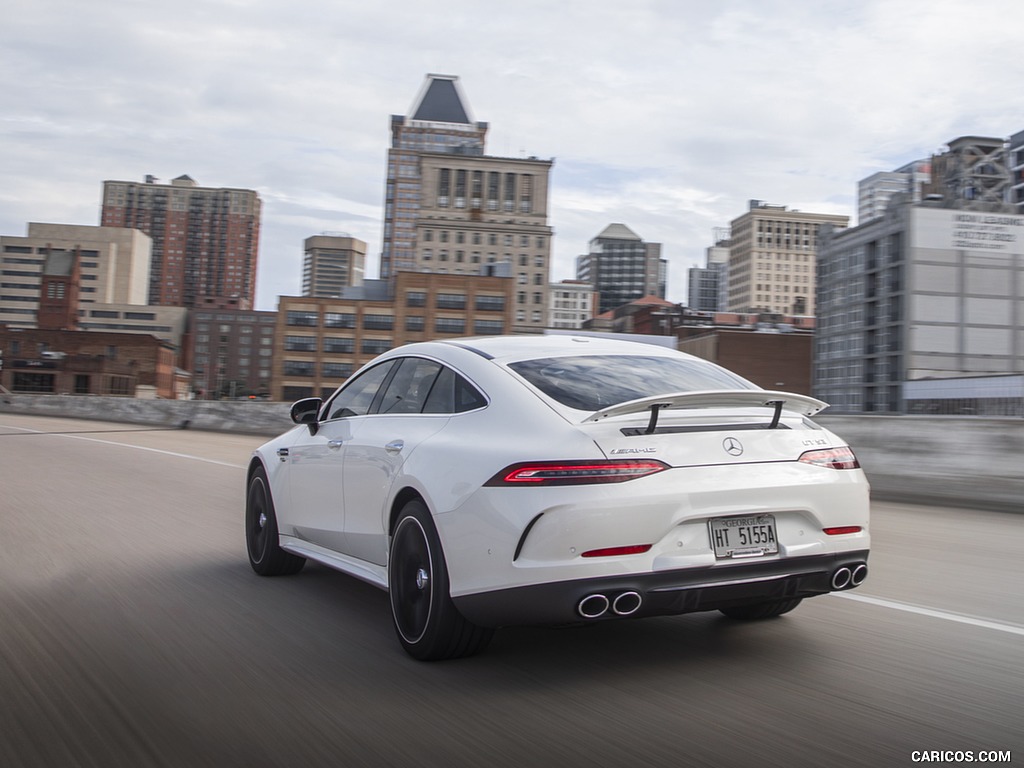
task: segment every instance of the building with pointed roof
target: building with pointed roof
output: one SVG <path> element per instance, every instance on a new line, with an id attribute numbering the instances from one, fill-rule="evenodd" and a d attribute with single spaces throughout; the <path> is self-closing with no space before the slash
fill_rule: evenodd
<path id="1" fill-rule="evenodd" d="M 598 311 L 602 313 L 648 296 L 664 298 L 666 290 L 667 261 L 661 258 L 661 243 L 646 243 L 626 225 L 619 223 L 612 223 L 590 241 L 588 253 L 577 257 L 576 268 L 577 279 L 592 283 L 600 296 Z"/>
<path id="2" fill-rule="evenodd" d="M 548 223 L 548 179 L 553 162 L 535 157 L 503 158 L 485 155 L 487 123 L 475 121 L 455 76 L 430 74 L 427 78 L 407 116 L 392 116 L 392 143 L 388 156 L 383 244 L 379 276 L 385 280 L 403 271 L 473 276 L 506 275 L 516 278 L 513 313 L 513 332 L 541 332 L 547 324 L 550 292 L 549 273 L 552 230 Z"/>

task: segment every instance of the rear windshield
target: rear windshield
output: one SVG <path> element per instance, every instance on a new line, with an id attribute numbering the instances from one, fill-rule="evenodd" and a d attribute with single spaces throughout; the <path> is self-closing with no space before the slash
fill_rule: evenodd
<path id="1" fill-rule="evenodd" d="M 732 389 L 758 389 L 748 381 L 719 367 L 701 360 L 680 358 L 610 355 L 536 359 L 513 363 L 509 367 L 546 395 L 569 407 L 587 411 L 595 411 L 635 399 L 678 392 Z"/>

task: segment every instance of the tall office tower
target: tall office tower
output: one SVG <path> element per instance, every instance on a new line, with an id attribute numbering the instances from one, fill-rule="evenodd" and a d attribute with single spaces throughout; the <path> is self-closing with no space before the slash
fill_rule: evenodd
<path id="1" fill-rule="evenodd" d="M 455 77 L 429 74 L 409 117 L 392 116 L 392 144 L 389 155 L 381 277 L 385 279 L 403 271 L 474 275 L 506 275 L 516 277 L 512 332 L 541 332 L 546 325 L 549 300 L 549 270 L 552 230 L 548 223 L 548 182 L 552 161 L 535 158 L 500 158 L 483 154 L 487 124 L 472 121 Z"/>
<path id="2" fill-rule="evenodd" d="M 339 297 L 345 288 L 362 285 L 365 271 L 366 243 L 356 238 L 343 234 L 326 233 L 307 238 L 304 242 L 304 253 L 302 295 L 308 297 Z"/>
<path id="3" fill-rule="evenodd" d="M 740 312 L 756 311 L 798 316 L 815 315 L 815 270 L 819 228 L 827 223 L 838 229 L 846 228 L 849 216 L 792 211 L 781 205 L 771 205 L 759 200 L 750 200 L 748 212 L 732 221 L 728 276 L 729 292 L 727 311 Z"/>
<path id="4" fill-rule="evenodd" d="M 589 242 L 589 253 L 577 257 L 576 270 L 577 279 L 591 283 L 600 296 L 598 313 L 603 313 L 646 296 L 665 298 L 667 261 L 661 258 L 661 243 L 646 243 L 624 224 L 612 223 Z"/>
<path id="5" fill-rule="evenodd" d="M 261 214 L 261 202 L 257 193 L 247 189 L 201 187 L 185 174 L 166 184 L 158 184 L 151 175 L 144 182 L 104 181 L 101 224 L 108 226 L 129 227 L 141 230 L 153 239 L 148 304 L 194 307 L 202 297 L 236 297 L 250 309 L 254 302 Z"/>
<path id="6" fill-rule="evenodd" d="M 488 123 L 473 121 L 459 84 L 457 76 L 428 74 L 408 116 L 391 115 L 391 146 L 388 152 L 383 240 L 380 269 L 380 278 L 388 278 L 399 269 L 415 270 L 416 222 L 421 190 L 421 173 L 418 153 L 425 152 L 483 156 Z"/>

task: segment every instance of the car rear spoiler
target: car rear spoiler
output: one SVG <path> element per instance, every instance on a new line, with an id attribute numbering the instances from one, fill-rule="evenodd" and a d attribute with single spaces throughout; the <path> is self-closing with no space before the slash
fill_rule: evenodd
<path id="1" fill-rule="evenodd" d="M 808 417 L 812 416 L 828 407 L 827 403 L 808 396 L 787 392 L 763 390 L 707 390 L 709 391 L 680 392 L 637 399 L 618 404 L 592 413 L 581 423 L 596 422 L 609 418 L 650 410 L 651 418 L 646 433 L 653 433 L 656 426 L 659 412 L 665 409 L 714 408 L 727 407 L 770 407 L 775 410 L 770 428 L 776 428 L 783 410 Z"/>

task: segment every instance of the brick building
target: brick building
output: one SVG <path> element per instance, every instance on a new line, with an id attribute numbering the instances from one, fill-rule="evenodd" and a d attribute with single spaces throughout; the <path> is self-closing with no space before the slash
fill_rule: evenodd
<path id="1" fill-rule="evenodd" d="M 406 343 L 471 335 L 496 335 L 510 332 L 513 322 L 513 281 L 507 277 L 461 275 L 399 271 L 392 280 L 369 280 L 360 288 L 352 289 L 339 298 L 295 297 L 282 296 L 279 303 L 271 391 L 272 399 L 289 401 L 304 397 L 328 395 L 353 372 L 378 354 Z"/>
<path id="2" fill-rule="evenodd" d="M 814 338 L 812 333 L 799 331 L 781 332 L 777 329 L 761 330 L 754 328 L 720 328 L 708 329 L 705 333 L 680 340 L 678 348 L 682 351 L 721 365 L 765 389 L 786 391 L 810 395 L 812 387 L 812 355 Z"/>
<path id="3" fill-rule="evenodd" d="M 0 362 L 0 385 L 13 392 L 52 394 L 105 395 L 175 399 L 187 395 L 187 383 L 177 367 L 175 346 L 151 336 L 133 333 L 28 329 L 11 328 L 0 325 Z"/>

